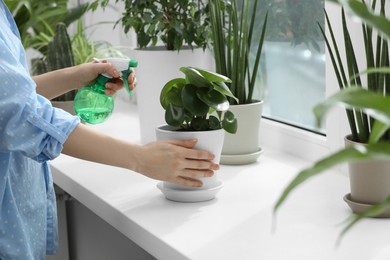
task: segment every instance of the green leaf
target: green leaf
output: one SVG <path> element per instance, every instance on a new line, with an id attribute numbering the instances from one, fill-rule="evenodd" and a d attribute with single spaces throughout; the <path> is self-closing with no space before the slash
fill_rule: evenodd
<path id="1" fill-rule="evenodd" d="M 84 3 L 77 6 L 68 10 L 66 15 L 64 18 L 63 22 L 68 26 L 79 19 L 88 11 L 89 5 L 88 3 Z"/>
<path id="2" fill-rule="evenodd" d="M 185 116 L 185 109 L 181 107 L 174 106 L 173 104 L 169 104 L 165 112 L 165 120 L 169 126 L 170 125 L 173 126 L 178 127 L 184 122 Z"/>
<path id="3" fill-rule="evenodd" d="M 206 104 L 198 97 L 197 92 L 198 88 L 194 85 L 190 84 L 186 84 L 183 88 L 181 96 L 182 97 L 183 105 L 188 111 L 194 115 L 198 116 L 202 116 L 207 114 L 209 109 L 208 105 Z"/>
<path id="4" fill-rule="evenodd" d="M 387 209 L 389 208 L 390 204 L 390 196 L 386 198 L 386 200 L 380 203 L 372 205 L 368 209 L 363 212 L 356 214 L 352 215 L 347 221 L 347 225 L 345 227 L 342 231 L 338 239 L 339 241 L 355 224 L 364 218 L 371 217 L 375 217 L 379 215 Z"/>
<path id="5" fill-rule="evenodd" d="M 213 82 L 212 85 L 214 88 L 216 90 L 224 95 L 225 95 L 232 98 L 238 103 L 239 103 L 239 100 L 233 95 L 231 91 L 228 87 L 224 82 Z"/>
<path id="6" fill-rule="evenodd" d="M 217 91 L 212 89 L 211 90 L 204 88 L 201 88 L 197 89 L 196 93 L 199 99 L 203 101 L 204 103 L 218 111 L 225 111 L 229 109 L 229 103 L 227 99 L 224 95 Z"/>
<path id="7" fill-rule="evenodd" d="M 374 74 L 379 73 L 386 74 L 390 74 L 390 67 L 379 67 L 377 68 L 368 68 L 368 69 L 357 74 L 351 77 L 350 81 L 352 81 L 356 78 L 363 75 L 368 74 Z"/>
<path id="8" fill-rule="evenodd" d="M 200 117 L 198 118 L 194 118 L 191 122 L 191 127 L 196 131 L 205 131 L 209 130 L 209 121 L 207 119 Z"/>
<path id="9" fill-rule="evenodd" d="M 230 83 L 232 81 L 227 77 L 225 76 L 214 72 L 202 70 L 203 69 L 193 68 L 200 73 L 203 77 L 212 82 L 226 82 Z"/>
<path id="10" fill-rule="evenodd" d="M 317 162 L 311 167 L 299 172 L 296 177 L 292 180 L 284 190 L 281 195 L 278 199 L 274 207 L 274 214 L 279 209 L 282 204 L 291 192 L 293 190 L 298 186 L 307 180 L 322 173 L 327 170 L 340 164 L 353 161 L 371 160 L 373 159 L 390 160 L 390 143 L 374 143 L 376 144 L 360 145 L 356 145 L 348 147 L 337 152 Z"/>
<path id="11" fill-rule="evenodd" d="M 177 78 L 172 80 L 171 80 L 165 84 L 160 94 L 160 102 L 163 108 L 165 109 L 167 108 L 169 104 L 173 104 L 177 106 L 183 106 L 181 99 L 181 94 L 182 90 L 186 83 L 184 78 Z"/>
<path id="12" fill-rule="evenodd" d="M 238 123 L 236 118 L 234 114 L 230 111 L 226 111 L 224 115 L 224 117 L 222 121 L 222 125 L 226 132 L 233 134 L 237 132 L 238 127 Z"/>
<path id="13" fill-rule="evenodd" d="M 369 139 L 369 143 L 377 143 L 381 137 L 385 134 L 388 129 L 389 131 L 390 126 L 383 123 L 379 121 L 374 121 L 373 124 Z"/>
<path id="14" fill-rule="evenodd" d="M 340 0 L 339 2 L 345 9 L 349 14 L 359 19 L 380 31 L 384 35 L 390 40 L 390 21 L 382 15 L 377 15 L 363 2 L 355 0 Z"/>
<path id="15" fill-rule="evenodd" d="M 314 107 L 314 113 L 319 125 L 321 121 L 325 114 L 328 110 L 336 105 L 343 105 L 349 108 L 355 108 L 360 109 L 371 115 L 374 118 L 390 126 L 390 97 L 386 97 L 368 90 L 356 86 L 344 89 L 340 91 Z"/>
<path id="16" fill-rule="evenodd" d="M 179 69 L 185 74 L 187 83 L 193 84 L 194 85 L 198 87 L 204 87 L 208 88 L 211 87 L 210 84 L 210 82 L 201 74 L 195 69 L 191 67 L 183 67 Z"/>
<path id="17" fill-rule="evenodd" d="M 214 116 L 211 115 L 209 118 L 209 125 L 210 129 L 215 129 L 213 130 L 220 129 L 221 129 L 221 124 L 218 118 Z"/>

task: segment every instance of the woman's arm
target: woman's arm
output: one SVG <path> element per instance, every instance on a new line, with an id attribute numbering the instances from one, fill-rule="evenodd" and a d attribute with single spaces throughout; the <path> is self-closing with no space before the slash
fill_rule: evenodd
<path id="1" fill-rule="evenodd" d="M 60 95 L 75 89 L 79 89 L 92 83 L 97 76 L 102 73 L 106 73 L 114 78 L 106 84 L 106 94 L 111 95 L 121 88 L 123 84 L 119 73 L 111 63 L 100 63 L 92 62 L 50 72 L 32 77 L 37 86 L 36 89 L 37 93 L 45 97 L 50 100 Z M 130 89 L 134 89 L 135 85 L 135 77 L 134 73 L 131 73 L 128 80 Z"/>
<path id="2" fill-rule="evenodd" d="M 195 178 L 209 177 L 213 175 L 213 171 L 219 169 L 219 165 L 210 161 L 215 157 L 210 152 L 191 149 L 196 144 L 196 140 L 178 141 L 162 141 L 154 142 L 144 145 L 137 145 L 113 138 L 80 123 L 70 135 L 64 145 L 63 153 L 81 159 L 110 165 L 132 170 L 154 179 L 168 181 L 183 185 L 199 187 L 203 184 Z"/>
<path id="3" fill-rule="evenodd" d="M 53 71 L 33 77 L 33 79 L 37 85 L 36 89 L 37 93 L 45 97 L 50 100 L 56 97 L 75 89 L 79 89 L 81 87 L 77 83 L 73 76 L 74 67 L 69 67 L 71 68 L 67 68 Z"/>

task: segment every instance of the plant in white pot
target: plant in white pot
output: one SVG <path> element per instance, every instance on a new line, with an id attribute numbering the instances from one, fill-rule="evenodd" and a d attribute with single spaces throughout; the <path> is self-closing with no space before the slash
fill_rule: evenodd
<path id="1" fill-rule="evenodd" d="M 219 163 L 225 132 L 233 134 L 237 131 L 237 121 L 234 115 L 229 109 L 229 104 L 228 97 L 235 99 L 234 96 L 226 85 L 230 80 L 229 78 L 212 72 L 190 67 L 183 67 L 179 70 L 186 75 L 184 78 L 175 78 L 166 83 L 161 92 L 160 97 L 160 102 L 165 111 L 165 120 L 168 125 L 163 125 L 156 128 L 156 135 L 158 140 L 165 139 L 191 139 L 196 138 L 198 141 L 195 147 L 197 149 L 207 150 L 215 154 L 214 162 Z M 203 201 L 213 199 L 223 185 L 215 173 L 212 177 L 202 178 L 203 186 L 200 188 L 191 188 L 167 182 L 161 183 L 158 186 L 168 199 L 177 201 L 190 202 Z"/>
<path id="2" fill-rule="evenodd" d="M 385 1 L 381 1 L 379 14 L 374 14 L 375 5 L 370 7 L 360 0 L 339 1 L 343 8 L 361 20 L 364 38 L 368 69 L 360 72 L 347 26 L 344 11 L 342 13 L 342 24 L 344 33 L 347 67 L 343 67 L 341 58 L 329 20 L 327 19 L 333 44 L 333 52 L 329 41 L 326 39 L 327 44 L 331 58 L 341 90 L 314 108 L 314 112 L 319 123 L 329 109 L 337 105 L 346 105 L 348 119 L 352 134 L 346 137 L 347 147 L 316 162 L 313 166 L 301 171 L 285 189 L 275 205 L 275 212 L 279 208 L 291 191 L 306 180 L 319 174 L 336 165 L 348 162 L 350 167 L 350 177 L 351 193 L 346 195 L 344 199 L 355 213 L 347 224 L 342 233 L 343 234 L 362 218 L 367 217 L 390 217 L 390 112 L 390 97 L 388 96 L 390 89 L 388 74 L 390 73 L 388 49 L 388 39 L 390 39 L 390 22 L 384 14 L 385 6 Z M 362 87 L 361 74 L 367 74 L 367 87 Z M 374 29 L 376 30 L 376 51 L 374 51 L 373 39 Z M 344 73 L 348 69 L 349 77 Z"/>
<path id="3" fill-rule="evenodd" d="M 230 2 L 215 0 L 210 0 L 210 14 L 212 46 L 217 73 L 224 75 L 230 78 L 232 82 L 227 84 L 234 95 L 238 100 L 231 99 L 231 110 L 234 112 L 240 123 L 240 127 L 235 135 L 227 134 L 225 140 L 222 154 L 221 163 L 226 164 L 245 164 L 255 162 L 262 151 L 258 139 L 263 100 L 254 98 L 254 91 L 261 91 L 255 87 L 261 85 L 261 83 L 256 85 L 256 80 L 261 79 L 260 66 L 260 61 L 267 23 L 267 14 L 264 18 L 262 31 L 257 36 L 256 41 L 254 27 L 259 21 L 256 20 L 257 9 L 257 0 L 251 5 L 250 1 L 246 0 L 241 1 L 241 5 L 238 6 L 239 1 L 234 0 Z M 255 48 L 255 55 L 251 54 L 251 48 Z"/>
<path id="4" fill-rule="evenodd" d="M 132 29 L 136 33 L 138 47 L 131 51 L 131 56 L 139 62 L 140 66 L 137 70 L 137 83 L 140 87 L 135 90 L 137 104 L 139 113 L 141 142 L 145 143 L 155 140 L 154 127 L 163 123 L 163 110 L 159 105 L 159 95 L 161 88 L 169 79 L 181 76 L 178 67 L 189 66 L 211 69 L 212 63 L 211 55 L 206 49 L 209 39 L 209 21 L 207 17 L 207 1 L 198 0 L 158 1 L 124 1 L 125 7 L 120 22 L 126 34 Z M 122 2 L 121 0 L 115 2 Z"/>

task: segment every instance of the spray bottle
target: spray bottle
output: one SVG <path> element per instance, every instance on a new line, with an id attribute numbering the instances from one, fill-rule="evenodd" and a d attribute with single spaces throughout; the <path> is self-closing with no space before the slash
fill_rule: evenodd
<path id="1" fill-rule="evenodd" d="M 93 84 L 84 87 L 78 91 L 74 101 L 74 108 L 76 113 L 82 121 L 92 124 L 96 124 L 101 123 L 108 119 L 112 113 L 114 106 L 114 100 L 112 96 L 109 96 L 104 93 L 106 88 L 105 84 L 113 78 L 105 73 L 99 75 L 96 79 Z M 129 87 L 128 78 L 129 74 L 133 71 L 130 68 L 137 67 L 138 63 L 136 60 L 119 58 L 108 58 L 104 60 L 111 64 L 121 73 L 121 77 L 124 83 L 125 88 L 131 97 L 132 93 Z M 95 61 L 102 62 L 96 58 Z"/>

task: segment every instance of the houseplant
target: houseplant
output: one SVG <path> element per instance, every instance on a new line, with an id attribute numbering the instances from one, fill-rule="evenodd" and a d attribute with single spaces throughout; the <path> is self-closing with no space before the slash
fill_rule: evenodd
<path id="1" fill-rule="evenodd" d="M 241 127 L 235 135 L 226 134 L 223 150 L 221 163 L 230 164 L 243 164 L 256 161 L 261 152 L 258 141 L 259 128 L 263 101 L 254 98 L 254 94 L 256 85 L 256 81 L 260 75 L 260 61 L 263 43 L 267 25 L 267 14 L 262 24 L 262 30 L 259 38 L 254 41 L 255 33 L 255 23 L 259 23 L 256 19 L 258 1 L 256 0 L 252 7 L 249 0 L 242 0 L 240 7 L 237 0 L 230 1 L 231 3 L 218 0 L 213 0 L 209 1 L 210 9 L 211 34 L 216 72 L 228 77 L 233 81 L 227 85 L 238 100 L 230 100 L 232 104 L 232 111 L 236 114 Z M 252 48 L 255 48 L 255 56 L 250 53 Z"/>
<path id="2" fill-rule="evenodd" d="M 55 30 L 55 34 L 51 41 L 47 45 L 46 55 L 41 58 L 36 58 L 32 60 L 32 74 L 37 75 L 51 71 L 68 67 L 74 66 L 74 58 L 71 41 L 67 31 L 67 26 L 63 23 L 58 23 Z M 74 90 L 57 97 L 52 100 L 52 104 L 57 107 L 59 107 L 72 114 L 74 114 L 73 104 L 73 100 L 76 94 L 76 90 Z"/>
<path id="3" fill-rule="evenodd" d="M 347 115 L 352 134 L 347 139 L 352 142 L 343 149 L 317 162 L 312 166 L 300 172 L 286 188 L 278 200 L 274 208 L 275 213 L 291 191 L 306 180 L 340 163 L 350 162 L 350 168 L 356 168 L 356 162 L 359 168 L 366 167 L 363 163 L 367 161 L 372 164 L 384 163 L 384 170 L 383 177 L 387 177 L 389 168 L 390 152 L 389 132 L 390 126 L 390 113 L 389 109 L 390 99 L 387 95 L 389 90 L 388 72 L 390 74 L 388 51 L 388 39 L 390 39 L 390 22 L 384 14 L 385 6 L 385 1 L 381 1 L 379 8 L 380 14 L 374 14 L 375 0 L 372 7 L 368 7 L 365 3 L 359 0 L 352 0 L 348 1 L 332 1 L 340 4 L 347 11 L 361 20 L 365 45 L 368 69 L 362 72 L 359 69 L 345 18 L 344 11 L 342 11 L 342 24 L 344 33 L 347 67 L 344 69 L 338 47 L 329 20 L 327 18 L 334 50 L 331 49 L 330 41 L 326 39 L 332 62 L 341 90 L 314 108 L 315 114 L 319 121 L 333 105 L 341 104 L 347 107 Z M 362 218 L 376 216 L 387 217 L 390 204 L 390 190 L 386 190 L 377 201 L 364 202 L 354 201 L 354 194 L 344 197 L 356 214 L 350 219 L 342 233 L 343 234 Z M 377 172 L 371 169 L 364 174 L 370 182 L 376 177 Z M 373 188 L 377 190 L 382 186 L 389 187 L 389 181 L 380 180 Z M 367 74 L 367 88 L 362 88 L 361 74 Z M 374 51 L 372 38 L 375 32 L 374 28 L 378 33 L 376 40 L 376 53 Z M 352 171 L 350 173 L 351 180 L 357 178 Z M 351 193 L 355 189 L 351 181 Z M 344 73 L 348 69 L 349 77 Z M 376 192 L 370 191 L 370 196 Z M 356 209 L 357 204 L 360 208 Z"/>
<path id="4" fill-rule="evenodd" d="M 195 148 L 207 150 L 215 154 L 214 162 L 219 162 L 224 136 L 224 131 L 233 134 L 237 131 L 237 121 L 234 115 L 229 109 L 229 104 L 228 97 L 235 99 L 234 96 L 226 85 L 230 80 L 229 78 L 212 72 L 190 67 L 183 67 L 179 70 L 185 74 L 185 78 L 176 78 L 167 82 L 163 88 L 160 95 L 160 102 L 165 111 L 165 120 L 168 125 L 159 126 L 156 130 L 157 139 L 189 139 L 196 138 L 198 141 Z M 214 176 L 202 179 L 203 185 L 201 188 L 189 188 L 164 181 L 164 183 L 158 186 L 168 199 L 189 202 L 209 200 L 213 198 L 222 186 L 222 182 L 218 181 L 216 173 Z"/>
<path id="5" fill-rule="evenodd" d="M 5 0 L 6 5 L 8 6 L 14 18 L 19 30 L 23 44 L 26 49 L 31 48 L 46 56 L 47 46 L 54 35 L 56 25 L 61 22 L 67 26 L 76 21 L 85 13 L 93 7 L 88 3 L 81 4 L 70 8 L 68 6 L 68 0 L 29 0 L 19 1 Z"/>
<path id="6" fill-rule="evenodd" d="M 206 2 L 198 0 L 160 1 L 125 1 L 125 9 L 122 17 L 120 20 L 126 34 L 132 27 L 137 35 L 137 41 L 140 48 L 144 48 L 150 45 L 155 46 L 162 42 L 167 50 L 180 50 L 184 45 L 195 46 L 205 49 L 208 42 L 208 20 L 206 19 L 207 11 L 207 6 Z"/>
<path id="7" fill-rule="evenodd" d="M 12 13 L 17 24 L 22 40 L 24 47 L 27 49 L 31 48 L 38 52 L 39 56 L 31 60 L 31 73 L 35 75 L 58 69 L 80 64 L 87 61 L 87 58 L 98 56 L 94 47 L 94 43 L 88 40 L 84 33 L 80 18 L 88 11 L 96 9 L 99 2 L 79 4 L 74 7 L 68 7 L 68 0 L 49 0 L 39 1 L 35 0 L 15 1 L 10 1 L 6 0 L 5 2 Z M 73 108 L 73 99 L 76 93 L 75 89 L 54 99 L 53 103 L 71 113 L 74 113 Z M 78 20 L 77 32 L 70 38 L 67 30 L 68 26 Z"/>
<path id="8" fill-rule="evenodd" d="M 138 61 L 140 65 L 137 69 L 137 83 L 139 87 L 135 91 L 140 123 L 141 142 L 145 143 L 155 140 L 154 127 L 163 123 L 164 112 L 159 103 L 159 95 L 161 88 L 169 79 L 181 76 L 178 67 L 189 66 L 211 69 L 211 56 L 206 48 L 208 42 L 209 22 L 207 16 L 207 1 L 196 0 L 162 1 L 123 1 L 117 0 L 116 3 L 121 2 L 125 5 L 123 14 L 119 21 L 125 33 L 134 32 L 137 38 L 137 47 L 130 52 L 130 56 Z"/>

